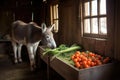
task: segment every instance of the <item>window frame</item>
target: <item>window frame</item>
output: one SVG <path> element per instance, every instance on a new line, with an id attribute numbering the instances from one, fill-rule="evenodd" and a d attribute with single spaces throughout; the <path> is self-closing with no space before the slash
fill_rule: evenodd
<path id="1" fill-rule="evenodd" d="M 106 5 L 106 14 L 100 14 L 100 0 L 97 0 L 97 15 L 92 16 L 91 13 L 92 15 L 92 8 L 91 10 L 92 5 L 92 1 L 91 3 L 92 0 L 82 0 L 82 2 L 78 5 L 81 5 L 80 8 L 81 22 L 82 36 L 85 37 L 99 38 L 101 38 L 106 39 L 108 34 L 108 30 L 106 34 L 101 34 L 100 31 L 100 25 L 99 21 L 100 23 L 100 18 L 104 18 L 105 16 L 106 20 L 106 30 L 107 28 L 107 3 Z M 92 27 L 91 29 L 92 25 L 91 22 L 92 24 L 92 20 L 93 18 L 97 18 L 98 26 L 98 34 L 96 34 L 92 33 Z M 84 27 L 85 29 L 84 25 L 85 27 L 84 22 L 85 19 L 89 19 L 90 21 L 90 33 L 85 33 L 84 29 L 85 31 Z M 90 12 L 89 11 L 90 15 L 89 16 L 85 16 L 85 8 L 84 3 L 86 2 L 90 2 L 90 6 L 89 10 Z M 107 0 L 105 1 L 107 2 Z"/>

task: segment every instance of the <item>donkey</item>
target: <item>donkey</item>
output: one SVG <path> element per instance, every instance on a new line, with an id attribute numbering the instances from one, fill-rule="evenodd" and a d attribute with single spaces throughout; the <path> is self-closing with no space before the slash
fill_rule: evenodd
<path id="1" fill-rule="evenodd" d="M 27 48 L 28 53 L 30 62 L 31 70 L 34 70 L 36 66 L 35 63 L 35 61 L 36 51 L 39 44 L 39 42 L 40 42 L 44 43 L 42 44 L 51 48 L 55 48 L 56 47 L 56 43 L 53 37 L 53 35 L 52 30 L 55 25 L 54 24 L 51 26 L 47 28 L 45 23 L 43 23 L 42 22 L 41 27 L 37 25 L 37 24 L 33 22 L 28 23 L 22 22 L 24 21 L 16 20 L 18 21 L 14 21 L 12 24 L 12 28 L 10 38 L 12 43 L 14 54 L 14 61 L 15 63 L 22 62 L 21 53 L 21 49 L 24 44 Z"/>

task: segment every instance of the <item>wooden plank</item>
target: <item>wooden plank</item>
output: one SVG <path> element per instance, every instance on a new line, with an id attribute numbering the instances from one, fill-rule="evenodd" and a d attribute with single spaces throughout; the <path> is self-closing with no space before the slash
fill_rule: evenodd
<path id="1" fill-rule="evenodd" d="M 55 58 L 50 64 L 51 67 L 63 77 L 67 80 L 78 80 L 79 72 L 80 71 L 76 69 L 69 65 L 65 63 L 61 60 L 57 58 Z"/>
<path id="2" fill-rule="evenodd" d="M 115 71 L 118 71 L 116 70 L 118 69 L 114 70 L 116 67 L 114 62 L 108 63 L 109 64 L 104 64 L 99 66 L 95 66 L 90 68 L 82 69 L 78 69 L 71 65 L 66 63 L 60 59 L 59 58 L 55 58 L 54 60 L 50 62 L 50 67 L 52 68 L 64 78 L 67 80 L 89 80 L 87 79 L 92 80 L 113 80 L 111 79 L 116 78 L 111 75 L 116 75 Z M 42 57 L 43 61 L 45 61 L 48 65 L 48 61 L 49 61 L 47 56 L 43 56 L 45 57 Z M 40 50 L 41 53 L 38 54 L 42 54 L 42 51 L 42 50 Z M 119 78 L 117 75 L 116 77 Z M 118 73 L 120 73 L 119 71 Z"/>

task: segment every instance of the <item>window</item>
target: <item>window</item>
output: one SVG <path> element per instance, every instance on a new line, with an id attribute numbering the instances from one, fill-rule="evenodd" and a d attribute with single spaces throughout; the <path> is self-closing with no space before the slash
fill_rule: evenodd
<path id="1" fill-rule="evenodd" d="M 57 32 L 58 32 L 58 26 L 59 22 L 58 13 L 58 4 L 54 4 L 56 5 L 51 5 L 50 7 L 51 19 L 51 24 L 55 24 L 54 31 Z"/>
<path id="2" fill-rule="evenodd" d="M 81 14 L 82 18 L 81 16 L 82 24 L 83 36 L 86 37 L 102 38 L 106 38 L 107 36 L 107 20 L 106 5 L 106 0 L 83 0 L 81 8 Z"/>

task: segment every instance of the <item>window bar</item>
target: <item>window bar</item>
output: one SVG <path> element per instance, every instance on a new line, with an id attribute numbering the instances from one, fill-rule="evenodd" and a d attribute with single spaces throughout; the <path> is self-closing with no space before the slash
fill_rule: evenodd
<path id="1" fill-rule="evenodd" d="M 98 18 L 97 16 L 98 20 L 98 37 L 100 37 L 100 22 L 99 24 L 100 20 L 100 0 L 97 0 L 97 10 Z"/>
<path id="2" fill-rule="evenodd" d="M 84 29 L 85 24 L 84 26 L 84 21 L 85 17 L 84 19 L 85 15 L 85 1 L 84 3 L 82 2 L 83 3 L 82 6 L 82 14 L 80 15 L 84 16 L 82 18 L 83 23 L 82 27 L 83 29 L 83 33 L 85 33 L 85 27 Z"/>
<path id="3" fill-rule="evenodd" d="M 56 3 L 55 8 L 56 17 L 55 20 L 56 18 L 55 23 L 56 27 L 55 28 L 56 33 L 58 30 L 58 5 Z"/>
<path id="4" fill-rule="evenodd" d="M 53 11 L 54 15 L 54 20 L 56 17 L 56 10 L 55 5 L 53 5 L 53 9 L 54 13 Z"/>
<path id="5" fill-rule="evenodd" d="M 79 3 L 79 16 L 81 23 L 81 33 L 83 38 L 83 35 L 84 31 L 83 26 L 84 26 L 83 15 L 82 10 L 83 12 L 83 5 L 80 1 Z"/>
<path id="6" fill-rule="evenodd" d="M 57 17 L 57 5 L 55 5 L 55 20 Z"/>
<path id="7" fill-rule="evenodd" d="M 52 20 L 54 24 L 54 6 L 52 4 L 52 10 L 53 16 L 52 14 L 53 18 Z"/>
<path id="8" fill-rule="evenodd" d="M 89 9 L 90 13 L 90 34 L 92 34 L 92 25 L 91 22 L 92 24 L 91 18 L 91 14 L 92 10 L 91 12 L 92 8 L 92 2 L 91 1 L 93 0 L 88 1 L 90 2 L 90 11 Z"/>
<path id="9" fill-rule="evenodd" d="M 57 14 L 57 18 L 59 18 L 58 15 L 59 15 L 58 10 L 58 3 L 56 6 Z"/>
<path id="10" fill-rule="evenodd" d="M 51 24 L 53 24 L 53 13 L 52 6 L 50 6 L 50 10 L 51 16 Z"/>

